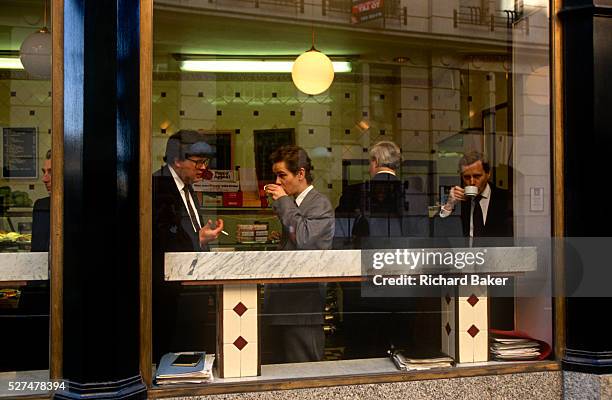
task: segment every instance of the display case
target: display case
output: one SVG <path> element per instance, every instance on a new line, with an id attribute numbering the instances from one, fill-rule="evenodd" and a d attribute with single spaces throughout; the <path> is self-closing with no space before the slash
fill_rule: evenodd
<path id="1" fill-rule="evenodd" d="M 26 207 L 6 209 L 0 217 L 0 252 L 19 252 L 30 251 L 32 227 L 32 208 Z"/>

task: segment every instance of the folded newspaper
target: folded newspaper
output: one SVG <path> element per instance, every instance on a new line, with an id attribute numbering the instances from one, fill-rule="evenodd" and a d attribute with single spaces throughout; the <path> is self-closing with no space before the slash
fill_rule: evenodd
<path id="1" fill-rule="evenodd" d="M 198 383 L 207 383 L 213 381 L 213 375 L 212 370 L 215 358 L 215 354 L 207 354 L 203 352 L 184 352 L 180 353 L 168 353 L 162 356 L 155 376 L 155 380 L 158 385 L 173 384 Z M 194 355 L 201 354 L 200 359 L 193 365 L 176 365 L 175 360 L 181 355 Z"/>
<path id="2" fill-rule="evenodd" d="M 539 358 L 541 354 L 540 349 L 540 344 L 534 340 L 523 338 L 505 338 L 493 337 L 492 339 L 490 348 L 493 358 L 497 360 L 535 360 Z"/>
<path id="3" fill-rule="evenodd" d="M 445 355 L 434 357 L 426 357 L 422 358 L 410 357 L 400 350 L 397 350 L 390 352 L 391 359 L 399 370 L 423 370 L 437 368 L 445 368 L 454 366 L 455 362 L 453 358 Z"/>

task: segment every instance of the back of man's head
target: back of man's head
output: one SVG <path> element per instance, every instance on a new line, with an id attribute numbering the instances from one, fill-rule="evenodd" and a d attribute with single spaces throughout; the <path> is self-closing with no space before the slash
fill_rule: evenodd
<path id="1" fill-rule="evenodd" d="M 181 161 L 191 156 L 208 156 L 213 154 L 212 146 L 205 142 L 202 134 L 194 130 L 179 130 L 168 138 L 165 154 L 163 159 L 166 163 L 171 164 L 175 161 Z"/>
<path id="2" fill-rule="evenodd" d="M 375 144 L 370 150 L 370 159 L 376 162 L 378 168 L 384 167 L 389 168 L 395 171 L 399 169 L 401 160 L 401 151 L 399 147 L 394 143 L 390 141 L 382 141 Z"/>

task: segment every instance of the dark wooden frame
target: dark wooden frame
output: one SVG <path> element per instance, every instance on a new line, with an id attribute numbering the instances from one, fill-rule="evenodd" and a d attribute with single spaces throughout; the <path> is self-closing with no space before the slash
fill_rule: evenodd
<path id="1" fill-rule="evenodd" d="M 60 379 L 63 375 L 63 276 L 63 190 L 63 161 L 64 157 L 63 138 L 63 104 L 64 98 L 63 87 L 64 81 L 63 54 L 64 0 L 53 0 L 52 15 L 52 150 L 52 168 L 53 174 L 51 200 L 50 253 L 49 259 L 50 269 L 51 308 L 50 313 L 50 379 Z"/>
<path id="2" fill-rule="evenodd" d="M 398 382 L 505 374 L 562 370 L 560 360 L 563 354 L 565 343 L 565 303 L 562 297 L 555 297 L 554 349 L 556 360 L 484 367 L 466 367 L 458 369 L 420 372 L 404 372 L 332 377 L 305 378 L 288 381 L 249 382 L 203 385 L 190 385 L 168 388 L 152 388 L 152 366 L 151 351 L 152 347 L 151 316 L 151 220 L 152 213 L 151 198 L 151 162 L 152 106 L 153 0 L 140 0 L 141 12 L 140 22 L 141 36 L 140 40 L 141 46 L 140 122 L 141 144 L 140 214 L 141 224 L 140 228 L 141 320 L 140 366 L 142 377 L 149 388 L 148 397 L 155 398 L 232 393 L 252 391 L 281 390 L 332 386 Z M 551 0 L 551 38 L 552 110 L 551 133 L 553 202 L 553 236 L 562 237 L 564 232 L 563 217 L 563 126 L 562 39 L 561 23 L 556 15 L 562 6 L 562 0 Z M 564 260 L 555 252 L 555 287 L 559 288 L 563 281 L 562 269 Z M 54 102 L 58 98 L 54 91 Z M 54 135 L 58 133 L 54 124 Z M 54 194 L 58 192 L 54 183 Z"/>

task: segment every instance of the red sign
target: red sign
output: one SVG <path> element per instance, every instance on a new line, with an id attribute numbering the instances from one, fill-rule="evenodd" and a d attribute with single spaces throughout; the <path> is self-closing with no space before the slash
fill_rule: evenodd
<path id="1" fill-rule="evenodd" d="M 357 23 L 369 21 L 383 17 L 383 0 L 353 0 L 353 3 L 351 12 L 352 14 L 351 19 L 352 23 Z"/>

